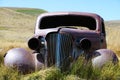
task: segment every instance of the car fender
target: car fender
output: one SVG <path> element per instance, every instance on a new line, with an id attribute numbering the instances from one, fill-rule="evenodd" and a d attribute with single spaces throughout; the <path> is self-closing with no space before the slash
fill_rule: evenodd
<path id="1" fill-rule="evenodd" d="M 112 62 L 114 64 L 118 63 L 118 58 L 115 53 L 111 50 L 107 49 L 99 49 L 93 52 L 94 58 L 92 58 L 92 63 L 93 67 L 99 67 L 100 68 L 105 64 L 109 62 Z"/>

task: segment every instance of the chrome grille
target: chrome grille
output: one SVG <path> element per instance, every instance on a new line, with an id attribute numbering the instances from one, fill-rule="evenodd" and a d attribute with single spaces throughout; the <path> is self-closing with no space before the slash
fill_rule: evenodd
<path id="1" fill-rule="evenodd" d="M 68 61 L 70 54 L 71 56 L 72 50 L 72 44 L 73 40 L 71 35 L 69 34 L 61 33 L 53 32 L 48 34 L 46 39 L 47 41 L 48 56 L 47 60 L 48 64 L 48 66 L 51 66 L 55 64 L 57 67 L 61 67 L 66 66 L 69 62 Z"/>

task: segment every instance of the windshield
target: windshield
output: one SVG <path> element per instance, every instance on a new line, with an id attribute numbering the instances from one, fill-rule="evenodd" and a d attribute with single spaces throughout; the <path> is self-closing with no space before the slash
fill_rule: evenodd
<path id="1" fill-rule="evenodd" d="M 61 15 L 63 16 L 59 15 L 57 16 L 48 16 L 44 17 L 41 19 L 39 28 L 42 29 L 51 28 L 55 28 L 59 26 L 74 26 L 81 27 L 82 26 L 87 28 L 91 30 L 95 30 L 96 28 L 96 22 L 94 18 L 87 16 L 80 16 L 76 15 L 78 16 L 74 15 Z"/>

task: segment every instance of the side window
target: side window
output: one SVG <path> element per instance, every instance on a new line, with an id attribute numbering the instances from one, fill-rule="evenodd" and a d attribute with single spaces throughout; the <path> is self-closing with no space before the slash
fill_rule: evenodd
<path id="1" fill-rule="evenodd" d="M 106 36 L 105 28 L 104 21 L 102 21 L 102 22 L 102 33 L 104 36 L 105 38 Z"/>

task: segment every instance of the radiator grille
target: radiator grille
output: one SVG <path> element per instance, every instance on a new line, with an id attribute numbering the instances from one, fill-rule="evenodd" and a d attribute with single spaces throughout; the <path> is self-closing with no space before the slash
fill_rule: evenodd
<path id="1" fill-rule="evenodd" d="M 48 56 L 47 58 L 48 66 L 51 66 L 55 64 L 58 68 L 59 67 L 67 66 L 69 64 L 68 60 L 70 59 L 68 59 L 72 52 L 72 44 L 73 40 L 71 35 L 69 34 L 61 33 L 53 32 L 55 33 L 50 33 L 48 34 L 46 39 L 47 41 Z"/>

